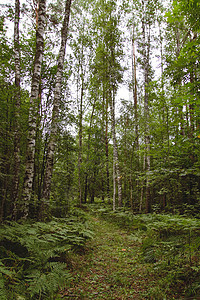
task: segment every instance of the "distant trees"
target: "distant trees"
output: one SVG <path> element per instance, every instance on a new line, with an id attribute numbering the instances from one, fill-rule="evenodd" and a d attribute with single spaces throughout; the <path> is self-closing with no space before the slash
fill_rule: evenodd
<path id="1" fill-rule="evenodd" d="M 89 201 L 94 202 L 96 197 L 112 205 L 114 211 L 117 207 L 126 206 L 137 212 L 150 212 L 154 210 L 172 210 L 178 207 L 196 208 L 199 204 L 199 138 L 200 134 L 199 101 L 199 32 L 200 24 L 197 17 L 199 10 L 198 1 L 174 1 L 167 10 L 160 1 L 125 1 L 118 2 L 110 0 L 94 1 L 73 1 L 67 0 L 64 4 L 56 0 L 46 5 L 46 1 L 40 0 L 32 6 L 28 3 L 23 4 L 16 0 L 12 9 L 3 8 L 0 26 L 1 30 L 0 67 L 0 118 L 0 184 L 2 192 L 0 196 L 0 219 L 16 219 L 30 217 L 40 219 L 50 218 L 52 213 L 60 216 L 69 208 L 71 200 L 80 206 Z M 11 22 L 14 29 L 13 42 L 11 43 L 6 30 L 6 22 Z M 128 99 L 118 93 L 122 85 L 131 94 Z M 22 29 L 22 23 L 28 24 Z"/>

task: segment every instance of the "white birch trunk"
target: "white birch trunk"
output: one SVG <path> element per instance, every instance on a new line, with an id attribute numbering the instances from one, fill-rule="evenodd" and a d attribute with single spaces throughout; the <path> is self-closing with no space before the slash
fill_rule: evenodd
<path id="1" fill-rule="evenodd" d="M 33 75 L 32 79 L 31 92 L 30 102 L 29 117 L 29 125 L 28 140 L 27 157 L 24 182 L 22 199 L 23 201 L 22 206 L 23 204 L 22 210 L 23 208 L 22 214 L 24 219 L 28 218 L 30 200 L 32 192 L 33 179 L 34 175 L 34 164 L 35 148 L 36 138 L 37 118 L 39 91 L 41 72 L 42 61 L 43 57 L 44 39 L 45 24 L 46 16 L 45 17 L 46 9 L 46 0 L 40 0 L 39 3 L 38 18 L 38 22 L 36 36 L 36 51 L 35 55 Z"/>
<path id="2" fill-rule="evenodd" d="M 57 62 L 57 66 L 56 81 L 54 94 L 53 109 L 52 115 L 51 126 L 50 138 L 48 146 L 46 164 L 46 170 L 44 180 L 42 199 L 41 212 L 43 216 L 45 208 L 48 209 L 49 203 L 51 184 L 51 180 L 53 172 L 54 157 L 56 145 L 56 141 L 58 129 L 58 123 L 59 111 L 61 92 L 61 88 L 63 71 L 64 61 L 66 49 L 66 45 L 68 33 L 69 18 L 70 16 L 71 0 L 66 0 L 65 5 L 65 11 L 63 23 L 61 31 L 61 43 Z"/>
<path id="3" fill-rule="evenodd" d="M 19 118 L 21 101 L 20 96 L 20 54 L 19 33 L 20 11 L 20 2 L 19 0 L 15 0 L 15 12 L 14 33 L 14 47 L 15 69 L 15 118 L 14 123 L 15 121 L 14 140 L 14 168 L 13 189 L 13 205 L 12 218 L 16 220 L 17 214 L 17 206 L 18 196 L 19 186 L 20 164 L 20 131 Z"/>

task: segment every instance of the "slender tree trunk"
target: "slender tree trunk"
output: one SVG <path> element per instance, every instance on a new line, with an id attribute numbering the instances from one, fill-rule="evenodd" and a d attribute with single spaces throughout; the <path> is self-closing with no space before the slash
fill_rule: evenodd
<path id="1" fill-rule="evenodd" d="M 13 189 L 13 205 L 12 218 L 16 220 L 17 216 L 17 207 L 19 188 L 20 165 L 20 126 L 19 122 L 20 112 L 21 99 L 20 94 L 20 53 L 19 36 L 19 32 L 20 10 L 20 2 L 19 0 L 15 0 L 15 13 L 14 34 L 14 45 L 15 67 L 15 105 L 14 134 L 14 168 Z"/>
<path id="2" fill-rule="evenodd" d="M 108 140 L 108 97 L 106 97 L 106 116 L 105 133 L 105 143 L 106 159 L 106 186 L 108 201 L 109 205 L 111 203 L 110 196 L 110 182 L 109 165 L 109 157 Z"/>
<path id="3" fill-rule="evenodd" d="M 141 186 L 141 192 L 140 197 L 139 210 L 140 214 L 142 211 L 143 202 L 144 188 L 144 182 L 142 179 Z M 146 156 L 144 153 L 143 164 L 143 170 L 145 170 L 146 166 Z"/>
<path id="4" fill-rule="evenodd" d="M 41 123 L 41 98 L 42 88 L 40 83 L 40 87 L 38 100 L 37 113 L 36 132 L 36 138 L 35 151 L 34 168 L 33 187 L 34 194 L 38 196 L 36 197 L 34 197 L 34 205 L 32 205 L 34 210 L 32 210 L 32 214 L 34 213 L 35 216 L 38 217 L 38 209 L 41 197 L 41 188 L 42 172 L 41 168 L 43 168 L 43 164 L 42 163 L 42 167 L 40 162 L 41 148 L 42 134 Z"/>
<path id="5" fill-rule="evenodd" d="M 190 102 L 189 107 L 189 116 L 190 122 L 189 137 L 192 138 L 193 138 L 194 130 L 195 130 L 194 113 L 194 104 L 191 104 Z M 191 71 L 190 72 L 190 83 L 193 85 L 195 78 L 195 71 L 196 67 L 194 63 L 193 66 L 193 67 Z M 195 34 L 194 32 L 194 36 L 193 40 L 196 40 L 197 36 L 196 32 Z M 193 96 L 192 92 L 191 95 L 192 96 Z"/>
<path id="6" fill-rule="evenodd" d="M 132 176 L 130 175 L 129 183 L 130 187 L 130 202 L 131 210 L 133 213 L 133 206 L 134 208 L 133 203 L 133 189 Z"/>
<path id="7" fill-rule="evenodd" d="M 118 206 L 121 207 L 122 205 L 122 188 L 121 177 L 119 168 L 119 164 L 118 153 L 116 137 L 115 124 L 115 93 L 116 95 L 115 81 L 114 77 L 112 73 L 112 68 L 114 68 L 115 64 L 115 58 L 113 46 L 112 45 L 110 50 L 111 52 L 111 59 L 112 63 L 111 70 L 109 68 L 109 74 L 111 77 L 109 94 L 110 98 L 111 117 L 111 121 L 112 125 L 111 124 L 112 129 L 113 145 L 113 158 L 115 165 L 118 187 Z"/>
<path id="8" fill-rule="evenodd" d="M 61 88 L 63 71 L 64 61 L 66 49 L 66 45 L 68 33 L 69 19 L 70 16 L 71 0 L 66 0 L 65 5 L 65 10 L 64 19 L 61 31 L 61 44 L 58 57 L 56 79 L 54 95 L 53 108 L 51 124 L 51 129 L 50 136 L 47 153 L 46 164 L 46 170 L 44 178 L 43 192 L 42 196 L 41 215 L 42 220 L 44 215 L 48 214 L 49 203 L 51 184 L 51 180 L 53 172 L 54 157 L 56 144 L 56 139 L 58 131 L 58 125 L 59 109 L 61 93 Z M 47 213 L 45 210 L 46 207 Z"/>
<path id="9" fill-rule="evenodd" d="M 132 81 L 133 91 L 134 109 L 135 124 L 136 144 L 136 150 L 140 149 L 139 148 L 138 133 L 138 115 L 137 92 L 137 83 L 136 66 L 136 61 L 135 46 L 135 42 L 134 31 L 135 29 L 133 24 L 133 29 L 132 46 Z"/>
<path id="10" fill-rule="evenodd" d="M 82 141 L 83 135 L 82 137 L 83 131 L 83 105 L 84 87 L 84 75 L 82 71 L 81 78 L 81 90 L 80 101 L 79 118 L 79 145 L 78 162 L 78 172 L 79 180 L 78 178 L 79 186 L 79 206 L 81 207 L 83 199 L 82 184 Z M 82 70 L 82 67 L 81 68 Z"/>
<path id="11" fill-rule="evenodd" d="M 148 173 L 150 170 L 150 142 L 149 115 L 149 90 L 148 92 L 149 84 L 149 65 L 150 45 L 150 26 L 149 24 L 147 40 L 147 46 L 146 43 L 146 28 L 145 23 L 143 18 L 142 23 L 143 43 L 144 66 L 144 95 L 145 125 L 146 123 L 145 134 L 146 154 L 146 173 L 147 171 L 146 180 L 146 211 L 147 213 L 151 211 L 150 187 L 150 182 Z"/>
<path id="12" fill-rule="evenodd" d="M 23 199 L 22 215 L 25 220 L 28 216 L 29 212 L 30 197 L 31 199 L 33 181 L 34 171 L 35 144 L 36 140 L 37 116 L 37 112 L 39 93 L 41 70 L 43 54 L 44 40 L 43 35 L 44 37 L 45 24 L 46 0 L 40 0 L 39 2 L 38 19 L 38 23 L 36 35 L 36 50 L 34 63 L 34 67 L 32 81 L 30 102 L 29 117 L 29 125 L 28 140 L 27 159 L 26 163 L 25 174 L 22 199 Z"/>
<path id="13" fill-rule="evenodd" d="M 139 157 L 138 153 L 139 147 L 139 131 L 138 126 L 139 128 L 138 121 L 138 108 L 137 89 L 137 75 L 136 62 L 135 43 L 135 26 L 133 23 L 133 27 L 132 46 L 132 84 L 133 94 L 134 108 L 135 134 L 135 145 L 136 167 L 136 171 L 139 171 Z M 136 197 L 138 200 L 139 196 L 139 192 L 137 186 L 138 186 L 137 181 L 137 177 L 135 181 L 136 183 Z M 133 190 L 132 192 L 133 187 L 131 187 L 131 196 L 133 192 Z M 133 205 L 133 204 L 134 203 L 130 204 Z"/>
<path id="14" fill-rule="evenodd" d="M 117 210 L 116 209 L 116 163 L 114 157 L 114 152 L 113 155 L 113 211 Z"/>
<path id="15" fill-rule="evenodd" d="M 121 181 L 121 177 L 119 169 L 118 151 L 117 146 L 116 136 L 115 125 L 115 93 L 113 90 L 113 93 L 110 93 L 111 99 L 110 98 L 111 108 L 111 116 L 112 128 L 113 146 L 113 173 L 114 171 L 113 178 L 113 183 L 114 187 L 113 196 L 113 208 L 114 210 L 115 197 L 114 197 L 116 194 L 116 189 L 115 182 L 117 179 L 118 187 L 118 206 L 121 207 L 122 205 L 122 198 Z"/>
<path id="16" fill-rule="evenodd" d="M 87 151 L 87 158 L 86 160 L 88 165 L 89 159 L 90 147 L 91 131 L 93 120 L 94 113 L 95 109 L 96 99 L 95 97 L 90 119 L 89 133 L 88 135 L 87 146 L 88 144 Z M 85 191 L 84 198 L 85 204 L 87 200 L 88 186 L 88 169 L 86 169 L 85 178 Z"/>
<path id="17" fill-rule="evenodd" d="M 178 112 L 180 123 L 180 134 L 184 136 L 185 135 L 184 124 L 183 111 L 183 107 L 182 105 L 178 107 Z M 176 34 L 176 55 L 177 59 L 178 59 L 180 52 L 181 46 L 180 35 L 180 31 L 178 27 L 179 25 L 177 22 L 177 26 L 175 34 Z M 179 87 L 181 86 L 181 78 L 178 83 Z"/>

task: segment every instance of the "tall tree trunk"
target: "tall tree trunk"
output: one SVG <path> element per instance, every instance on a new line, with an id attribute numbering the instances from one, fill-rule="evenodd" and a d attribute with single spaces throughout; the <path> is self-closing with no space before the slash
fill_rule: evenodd
<path id="1" fill-rule="evenodd" d="M 115 124 L 115 93 L 114 88 L 111 94 L 110 92 L 110 97 L 111 97 L 110 101 L 111 113 L 111 119 L 112 125 L 111 123 L 112 129 L 113 147 L 113 184 L 114 188 L 113 195 L 113 211 L 114 209 L 116 191 L 116 187 L 115 183 L 117 179 L 118 187 L 118 206 L 121 207 L 122 205 L 122 196 L 121 181 L 121 177 L 119 167 L 118 153 L 116 137 Z"/>
<path id="2" fill-rule="evenodd" d="M 117 210 L 116 209 L 116 165 L 114 153 L 113 154 L 113 211 Z"/>
<path id="3" fill-rule="evenodd" d="M 44 40 L 43 35 L 44 37 L 45 24 L 46 0 L 39 0 L 38 19 L 38 23 L 36 35 L 36 51 L 35 55 L 33 75 L 32 79 L 31 92 L 30 102 L 29 117 L 29 125 L 28 140 L 27 159 L 26 163 L 24 183 L 22 201 L 23 199 L 22 208 L 22 215 L 25 220 L 28 217 L 30 200 L 32 192 L 33 179 L 34 173 L 34 159 L 35 153 L 36 133 L 37 123 L 39 90 L 41 73 L 42 60 L 43 56 Z"/>
<path id="4" fill-rule="evenodd" d="M 139 171 L 139 157 L 138 153 L 139 147 L 139 133 L 138 126 L 139 128 L 138 121 L 138 108 L 137 89 L 137 77 L 136 62 L 135 43 L 135 26 L 133 23 L 132 47 L 132 83 L 133 97 L 134 107 L 135 135 L 135 145 L 136 167 L 136 171 Z M 137 178 L 135 179 L 136 191 L 136 198 L 139 198 L 139 192 L 137 186 L 138 186 L 137 182 Z M 131 187 L 131 194 L 130 198 L 132 198 L 132 192 L 133 194 L 132 187 L 131 185 Z M 133 206 L 133 204 L 131 201 L 131 206 Z M 129 182 L 132 184 L 132 180 Z"/>
<path id="5" fill-rule="evenodd" d="M 61 44 L 58 57 L 56 79 L 54 95 L 53 108 L 51 124 L 51 129 L 50 136 L 47 153 L 46 164 L 46 170 L 44 178 L 43 192 L 42 196 L 41 213 L 41 218 L 43 218 L 48 212 L 50 194 L 51 184 L 51 180 L 53 172 L 54 157 L 56 144 L 56 139 L 58 131 L 58 125 L 59 109 L 61 93 L 61 88 L 63 69 L 65 55 L 66 49 L 66 45 L 68 33 L 69 19 L 70 16 L 71 0 L 66 0 L 65 5 L 65 10 L 64 19 L 61 31 Z M 47 212 L 44 210 L 47 209 Z"/>
<path id="6" fill-rule="evenodd" d="M 83 131 L 83 103 L 84 85 L 84 76 L 82 71 L 81 78 L 81 82 L 82 80 L 81 87 L 80 103 L 79 116 L 79 145 L 78 162 L 78 177 L 79 189 L 79 206 L 81 207 L 83 199 L 82 187 L 82 141 L 83 135 L 82 137 Z M 81 68 L 82 70 L 82 67 Z"/>
<path id="7" fill-rule="evenodd" d="M 90 147 L 91 131 L 93 120 L 95 110 L 95 106 L 96 102 L 97 99 L 95 97 L 94 102 L 92 109 L 92 112 L 90 118 L 89 132 L 88 136 L 87 145 L 87 156 L 86 161 L 88 165 L 89 159 Z M 86 167 L 85 178 L 85 185 L 84 200 L 85 204 L 87 201 L 88 185 L 88 170 Z"/>
<path id="8" fill-rule="evenodd" d="M 14 168 L 13 189 L 13 205 L 12 218 L 16 220 L 17 216 L 17 207 L 18 197 L 19 187 L 20 165 L 20 126 L 19 122 L 20 110 L 21 101 L 20 92 L 20 53 L 19 36 L 19 32 L 20 10 L 20 2 L 19 0 L 15 0 L 15 13 L 14 34 L 14 46 L 15 68 L 15 105 L 14 134 Z"/>
<path id="9" fill-rule="evenodd" d="M 194 130 L 195 130 L 194 113 L 194 105 L 195 104 L 191 103 L 189 105 L 189 116 L 190 122 L 189 137 L 193 139 Z M 195 80 L 196 80 L 195 76 L 196 70 L 196 66 L 193 62 L 193 66 L 191 71 L 190 72 L 190 82 L 192 86 Z M 197 38 L 197 33 L 194 33 L 194 35 L 193 39 L 190 39 L 190 41 L 198 39 Z M 191 95 L 192 96 L 193 96 L 192 92 Z"/>
<path id="10" fill-rule="evenodd" d="M 140 198 L 139 209 L 139 213 L 143 212 L 142 211 L 143 203 L 144 187 L 144 180 L 142 180 L 141 183 L 141 189 Z M 142 164 L 143 170 L 144 171 L 145 171 L 146 165 L 146 156 L 144 152 L 143 162 L 143 166 Z"/>
<path id="11" fill-rule="evenodd" d="M 148 34 L 146 38 L 146 27 L 145 22 L 143 17 L 142 23 L 143 43 L 144 66 L 144 104 L 145 124 L 145 134 L 146 154 L 146 173 L 147 171 L 146 178 L 146 211 L 147 213 L 151 211 L 150 187 L 150 182 L 148 173 L 150 170 L 150 139 L 149 118 L 149 90 L 148 92 L 149 84 L 149 65 L 150 45 L 150 24 L 148 28 Z M 144 1 L 143 4 L 144 6 Z M 146 40 L 147 37 L 147 42 Z"/>
<path id="12" fill-rule="evenodd" d="M 110 83 L 109 92 L 110 100 L 111 116 L 111 120 L 112 126 L 111 124 L 112 129 L 113 145 L 113 157 L 115 168 L 113 168 L 113 172 L 114 171 L 116 170 L 116 174 L 117 178 L 116 178 L 118 186 L 118 207 L 121 207 L 122 205 L 122 187 L 120 171 L 119 166 L 118 151 L 116 138 L 115 123 L 115 97 L 116 91 L 114 74 L 112 74 L 115 67 L 115 59 L 114 48 L 112 44 L 110 48 L 111 56 L 111 66 L 109 66 L 108 74 L 109 74 L 111 78 Z M 111 18 L 111 13 L 110 16 Z"/>
<path id="13" fill-rule="evenodd" d="M 176 35 L 176 58 L 178 59 L 180 53 L 181 47 L 180 34 L 180 30 L 178 26 L 179 26 L 178 22 L 177 21 L 177 25 L 175 33 Z M 178 110 L 178 115 L 180 122 L 180 134 L 184 136 L 185 134 L 184 125 L 183 110 L 183 106 L 181 105 L 179 105 Z M 181 85 L 181 81 L 183 80 L 179 79 L 178 84 L 179 88 Z"/>
<path id="14" fill-rule="evenodd" d="M 110 204 L 111 203 L 110 194 L 110 182 L 109 165 L 109 156 L 108 139 L 108 106 L 109 100 L 107 94 L 105 94 L 105 90 L 104 89 L 103 95 L 105 98 L 106 103 L 105 112 L 105 146 L 106 164 L 106 191 L 108 199 L 108 203 Z"/>
<path id="15" fill-rule="evenodd" d="M 138 133 L 138 115 L 137 92 L 137 83 L 136 66 L 136 61 L 135 46 L 135 42 L 134 31 L 135 29 L 133 24 L 133 28 L 132 45 L 132 85 L 133 91 L 134 109 L 135 124 L 136 144 L 136 150 L 140 149 L 139 148 Z"/>

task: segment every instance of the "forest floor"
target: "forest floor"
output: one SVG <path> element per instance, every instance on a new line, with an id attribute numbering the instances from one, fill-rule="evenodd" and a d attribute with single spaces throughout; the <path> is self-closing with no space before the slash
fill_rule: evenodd
<path id="1" fill-rule="evenodd" d="M 148 272 L 145 265 L 139 259 L 141 246 L 139 241 L 135 241 L 132 235 L 126 231 L 104 220 L 90 216 L 89 227 L 95 232 L 94 237 L 89 243 L 86 253 L 83 255 L 78 254 L 72 258 L 71 267 L 71 271 L 73 279 L 71 285 L 67 288 L 61 291 L 60 295 L 62 299 L 144 299 L 148 299 L 148 287 L 154 286 L 154 279 Z"/>

